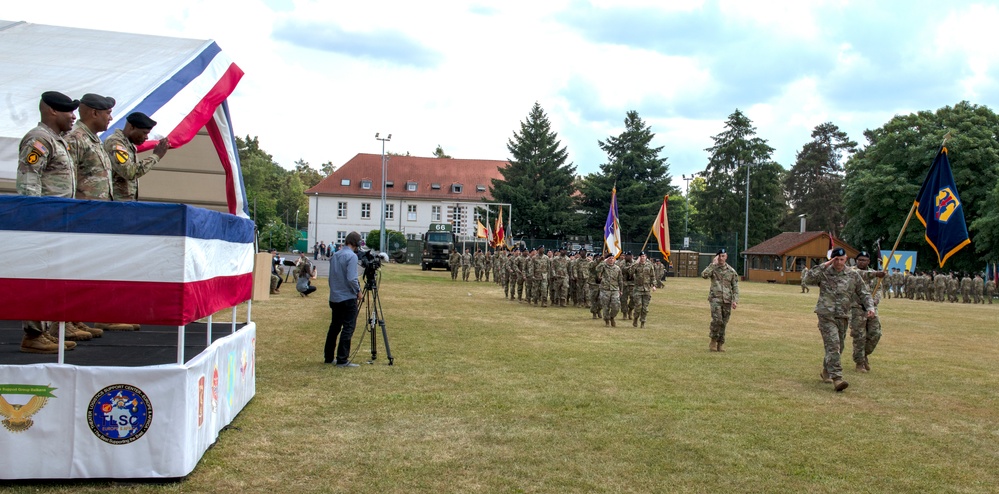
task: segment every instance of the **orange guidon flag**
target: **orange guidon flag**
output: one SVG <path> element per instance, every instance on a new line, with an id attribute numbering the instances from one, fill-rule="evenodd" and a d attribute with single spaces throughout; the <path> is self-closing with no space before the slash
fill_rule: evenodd
<path id="1" fill-rule="evenodd" d="M 487 231 L 484 225 L 479 221 L 477 221 L 477 227 L 476 234 L 477 238 L 488 238 L 489 236 Z"/>
<path id="2" fill-rule="evenodd" d="M 659 249 L 663 256 L 665 261 L 669 261 L 670 251 L 670 239 L 667 215 L 668 201 L 668 195 L 666 195 L 663 202 L 652 229 L 653 234 L 659 242 Z"/>

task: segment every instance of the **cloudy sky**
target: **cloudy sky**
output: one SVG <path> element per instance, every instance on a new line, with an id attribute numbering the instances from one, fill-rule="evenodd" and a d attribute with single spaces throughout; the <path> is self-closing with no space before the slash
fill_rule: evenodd
<path id="1" fill-rule="evenodd" d="M 704 170 L 712 136 L 722 132 L 725 119 L 738 107 L 754 121 L 758 134 L 776 148 L 774 158 L 788 168 L 816 125 L 830 120 L 863 145 L 862 131 L 884 125 L 893 115 L 940 108 L 965 100 L 999 110 L 999 7 L 988 2 L 868 1 L 668 1 L 664 0 L 400 1 L 357 2 L 290 0 L 205 1 L 191 0 L 104 1 L 98 6 L 78 2 L 37 0 L 5 3 L 0 18 L 14 21 L 215 40 L 246 73 L 230 102 L 236 134 L 258 136 L 263 148 L 288 169 L 300 158 L 317 167 L 328 160 L 339 166 L 358 153 L 381 153 L 375 133 L 393 134 L 386 151 L 429 157 L 437 145 L 457 158 L 508 159 L 507 142 L 536 101 L 541 104 L 580 174 L 595 172 L 605 159 L 596 142 L 621 132 L 626 111 L 635 110 L 652 129 L 679 186 L 681 175 Z"/>

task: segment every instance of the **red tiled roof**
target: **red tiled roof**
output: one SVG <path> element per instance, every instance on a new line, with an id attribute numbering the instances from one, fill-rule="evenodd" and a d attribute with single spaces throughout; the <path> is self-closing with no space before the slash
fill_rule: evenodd
<path id="1" fill-rule="evenodd" d="M 780 255 L 785 253 L 796 247 L 800 246 L 821 236 L 828 238 L 828 233 L 821 231 L 815 232 L 784 232 L 761 243 L 751 247 L 744 252 L 748 254 Z"/>
<path id="2" fill-rule="evenodd" d="M 385 157 L 388 163 L 386 182 L 393 183 L 392 187 L 386 187 L 386 198 L 402 198 L 477 201 L 482 199 L 493 200 L 489 190 L 492 184 L 491 179 L 502 179 L 499 169 L 508 165 L 508 161 L 436 158 L 392 155 Z M 380 154 L 357 154 L 328 177 L 304 193 L 309 194 L 340 196 L 381 197 L 382 162 Z M 417 191 L 406 191 L 407 182 L 416 182 Z M 462 184 L 461 193 L 452 193 L 452 184 Z M 371 180 L 371 189 L 362 189 L 362 180 Z M 484 186 L 486 191 L 478 191 L 476 186 Z M 432 184 L 439 184 L 440 189 L 433 189 Z M 342 185 L 346 179 L 350 185 Z"/>

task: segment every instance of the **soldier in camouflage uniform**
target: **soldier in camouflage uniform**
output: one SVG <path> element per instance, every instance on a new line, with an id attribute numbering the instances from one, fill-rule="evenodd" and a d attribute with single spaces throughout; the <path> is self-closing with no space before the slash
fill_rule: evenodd
<path id="1" fill-rule="evenodd" d="M 664 286 L 665 272 L 665 265 L 656 258 L 653 263 L 654 273 L 654 287 L 658 288 L 662 288 Z"/>
<path id="2" fill-rule="evenodd" d="M 883 278 L 885 273 L 869 269 L 870 257 L 865 251 L 861 251 L 856 257 L 856 269 L 865 283 L 871 291 L 873 306 L 862 306 L 863 301 L 853 296 L 851 307 L 850 332 L 853 342 L 853 359 L 856 365 L 857 372 L 865 373 L 870 371 L 869 355 L 873 353 L 881 337 L 881 326 L 877 308 L 880 298 L 873 290 L 878 278 Z M 868 317 L 868 309 L 873 309 L 874 317 Z"/>
<path id="3" fill-rule="evenodd" d="M 541 307 L 547 307 L 548 293 L 548 287 L 549 275 L 551 264 L 549 257 L 544 252 L 543 248 L 539 247 L 538 254 L 534 259 L 534 278 L 535 282 L 534 291 L 535 294 L 533 302 L 536 306 L 540 301 Z"/>
<path id="4" fill-rule="evenodd" d="M 989 304 L 993 304 L 993 300 L 996 290 L 996 283 L 994 279 L 991 279 L 985 283 L 985 297 Z"/>
<path id="5" fill-rule="evenodd" d="M 634 258 L 631 251 L 624 252 L 624 259 L 620 264 L 623 277 L 623 284 L 622 291 L 621 306 L 624 318 L 631 319 L 634 304 L 632 303 L 631 298 L 635 284 L 633 277 L 630 273 L 630 269 L 634 264 Z"/>
<path id="6" fill-rule="evenodd" d="M 578 263 L 578 253 L 572 252 L 567 255 L 567 291 L 566 296 L 568 305 L 577 306 L 575 299 L 576 291 L 576 266 Z"/>
<path id="7" fill-rule="evenodd" d="M 529 263 L 529 259 L 523 249 L 518 249 L 518 254 L 515 265 L 517 280 L 517 284 L 516 297 L 518 301 L 524 301 L 525 284 L 527 284 L 527 267 Z M 530 285 L 527 285 L 528 291 L 528 299 L 529 297 L 529 289 Z M 511 291 L 511 299 L 513 299 L 513 291 Z"/>
<path id="8" fill-rule="evenodd" d="M 969 274 L 965 273 L 962 278 L 960 284 L 962 298 L 962 302 L 966 304 L 971 303 L 972 280 Z"/>
<path id="9" fill-rule="evenodd" d="M 457 250 L 453 250 L 450 254 L 448 263 L 451 274 L 452 281 L 456 281 L 458 276 L 459 268 L 461 264 L 461 254 L 459 254 Z"/>
<path id="10" fill-rule="evenodd" d="M 972 281 L 972 292 L 973 300 L 975 304 L 984 303 L 983 296 L 983 280 L 981 276 L 976 273 Z"/>
<path id="11" fill-rule="evenodd" d="M 462 278 L 464 282 L 469 282 L 470 269 L 472 266 L 472 254 L 466 250 L 461 256 Z"/>
<path id="12" fill-rule="evenodd" d="M 74 198 L 76 190 L 75 166 L 62 134 L 72 129 L 76 117 L 73 113 L 80 103 L 61 93 L 50 91 L 42 94 L 39 106 L 40 122 L 36 127 L 27 132 L 20 142 L 15 186 L 18 194 L 29 196 L 46 196 Z M 22 321 L 23 336 L 20 351 L 25 353 L 48 354 L 58 353 L 58 339 L 45 331 L 47 326 L 41 321 Z M 77 343 L 66 340 L 64 348 L 71 351 Z M 70 322 L 66 326 L 68 335 Z"/>
<path id="13" fill-rule="evenodd" d="M 640 321 L 641 327 L 645 328 L 646 318 L 651 298 L 651 293 L 656 291 L 656 271 L 653 263 L 647 261 L 647 257 L 645 252 L 640 252 L 638 259 L 630 268 L 631 274 L 634 281 L 633 293 L 631 298 L 634 302 L 633 318 L 633 327 L 637 327 Z"/>
<path id="14" fill-rule="evenodd" d="M 584 267 L 585 269 L 587 288 L 587 299 L 589 308 L 593 319 L 598 319 L 601 315 L 601 308 L 599 298 L 599 294 L 600 282 L 598 269 L 601 263 L 596 253 L 592 253 L 589 257 L 589 259 Z"/>
<path id="15" fill-rule="evenodd" d="M 597 277 L 600 283 L 599 287 L 599 304 L 603 312 L 603 318 L 606 325 L 616 327 L 616 322 L 615 318 L 621 307 L 621 292 L 624 288 L 624 281 L 621 267 L 615 264 L 615 259 L 612 254 L 608 254 L 604 262 L 600 263 L 597 268 Z"/>
<path id="16" fill-rule="evenodd" d="M 711 284 L 708 299 L 710 306 L 712 320 L 709 329 L 710 342 L 709 351 L 724 352 L 723 347 L 727 325 L 732 311 L 737 308 L 739 295 L 738 280 L 738 274 L 727 262 L 727 250 L 723 248 L 718 250 L 710 265 L 702 271 L 701 278 L 711 279 Z"/>
<path id="17" fill-rule="evenodd" d="M 532 249 L 527 251 L 527 256 L 524 262 L 525 291 L 524 296 L 524 301 L 529 304 L 531 304 L 533 300 L 535 287 L 535 260 L 537 256 L 537 249 Z"/>
<path id="18" fill-rule="evenodd" d="M 168 139 L 164 138 L 159 141 L 150 156 L 138 160 L 136 146 L 144 143 L 156 122 L 141 112 L 133 112 L 126 117 L 126 123 L 123 129 L 116 129 L 104 142 L 104 148 L 111 161 L 113 176 L 113 190 L 115 200 L 122 201 L 138 201 L 138 179 L 144 175 L 164 157 L 169 147 Z"/>
<path id="19" fill-rule="evenodd" d="M 473 257 L 472 261 L 472 265 L 474 269 L 475 281 L 480 283 L 482 276 L 483 262 L 484 260 L 482 251 L 476 248 Z"/>
<path id="20" fill-rule="evenodd" d="M 874 317 L 874 302 L 859 272 L 846 266 L 846 254 L 844 249 L 837 247 L 832 250 L 830 260 L 805 272 L 806 283 L 820 286 L 820 293 L 815 309 L 818 319 L 818 327 L 823 339 L 825 354 L 820 375 L 824 382 L 832 382 L 836 391 L 844 391 L 849 385 L 843 380 L 841 362 L 842 341 L 840 334 L 844 335 L 849 322 L 850 310 L 854 298 L 861 301 L 861 305 L 870 308 L 865 312 L 868 317 Z"/>
<path id="21" fill-rule="evenodd" d="M 492 271 L 492 267 L 494 260 L 492 255 L 487 251 L 484 256 L 483 261 L 483 267 L 484 281 L 489 283 L 490 279 L 490 275 Z"/>
<path id="22" fill-rule="evenodd" d="M 959 295 L 959 282 L 958 278 L 955 273 L 951 272 L 948 276 L 947 284 L 948 296 L 948 301 L 951 303 L 957 303 Z"/>
<path id="23" fill-rule="evenodd" d="M 915 280 L 916 278 L 915 273 L 910 273 L 906 272 L 904 287 L 906 298 L 910 300 L 914 300 L 915 292 Z"/>
<path id="24" fill-rule="evenodd" d="M 82 96 L 79 110 L 80 118 L 65 138 L 76 167 L 77 182 L 76 198 L 103 201 L 113 200 L 112 171 L 111 162 L 100 140 L 95 134 L 106 131 L 112 119 L 111 113 L 116 101 L 112 98 L 89 93 Z"/>
<path id="25" fill-rule="evenodd" d="M 565 251 L 559 250 L 552 262 L 552 284 L 555 289 L 555 298 L 552 304 L 561 307 L 566 307 L 568 292 L 568 283 L 569 261 L 565 255 Z"/>
<path id="26" fill-rule="evenodd" d="M 947 280 L 947 276 L 943 273 L 938 273 L 933 277 L 934 297 L 936 302 L 944 302 L 946 299 Z"/>

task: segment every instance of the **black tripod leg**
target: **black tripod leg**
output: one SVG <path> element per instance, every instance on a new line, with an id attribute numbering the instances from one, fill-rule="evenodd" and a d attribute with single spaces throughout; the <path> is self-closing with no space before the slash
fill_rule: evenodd
<path id="1" fill-rule="evenodd" d="M 393 365 L 394 359 L 391 353 L 389 341 L 387 334 L 387 331 L 383 313 L 381 307 L 380 299 L 376 296 L 375 300 L 376 314 L 381 317 L 377 319 L 382 331 L 383 340 L 386 348 L 386 353 L 388 360 L 388 365 Z M 374 332 L 372 336 L 372 341 L 374 341 Z"/>

